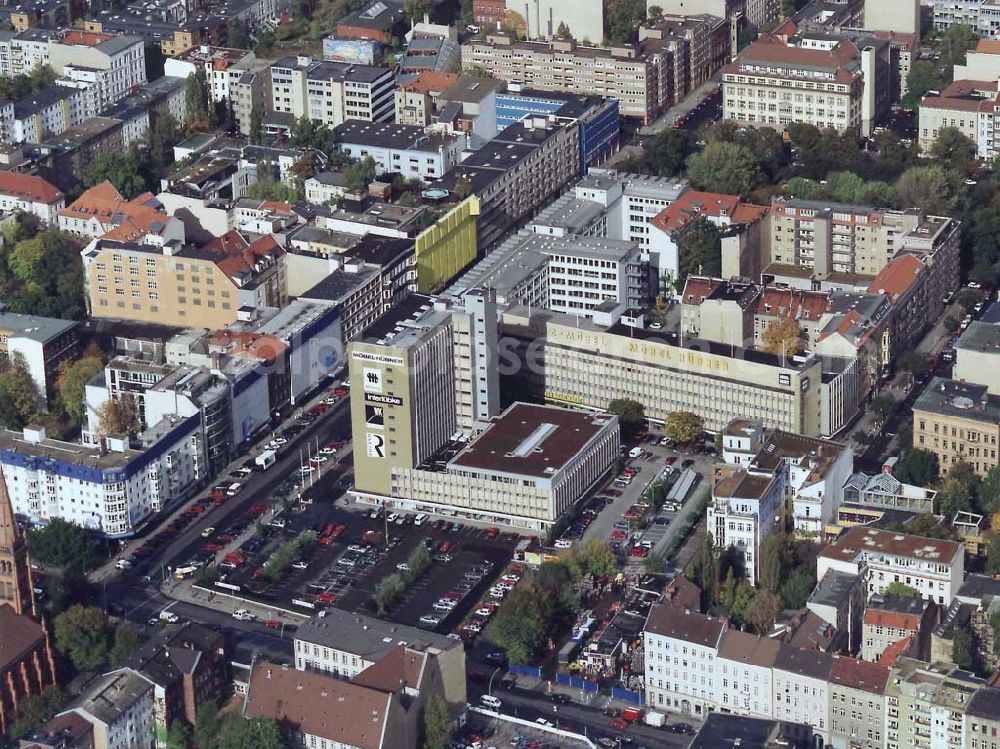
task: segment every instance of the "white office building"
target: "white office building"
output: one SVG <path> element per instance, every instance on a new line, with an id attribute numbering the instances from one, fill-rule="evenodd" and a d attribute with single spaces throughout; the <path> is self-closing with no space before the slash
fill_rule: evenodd
<path id="1" fill-rule="evenodd" d="M 271 66 L 272 98 L 273 112 L 290 114 L 297 118 L 304 116 L 333 128 L 350 119 L 384 122 L 392 121 L 395 109 L 394 89 L 395 79 L 392 69 L 327 61 L 315 61 L 307 56 L 282 58 Z"/>
<path id="2" fill-rule="evenodd" d="M 416 179 L 426 182 L 438 179 L 460 161 L 465 139 L 455 134 L 441 133 L 425 133 L 422 127 L 350 119 L 334 128 L 333 135 L 339 149 L 359 161 L 368 158 L 374 159 L 377 175 L 388 172 L 401 174 L 407 178 Z"/>

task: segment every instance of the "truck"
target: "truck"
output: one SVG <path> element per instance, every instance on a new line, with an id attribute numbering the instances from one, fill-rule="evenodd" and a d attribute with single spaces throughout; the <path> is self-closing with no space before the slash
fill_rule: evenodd
<path id="1" fill-rule="evenodd" d="M 255 460 L 256 465 L 263 471 L 265 471 L 276 463 L 276 452 L 272 449 L 268 449 L 258 455 Z"/>
<path id="2" fill-rule="evenodd" d="M 630 723 L 639 721 L 642 717 L 642 711 L 640 708 L 632 707 L 628 707 L 623 709 L 621 718 Z"/>
<path id="3" fill-rule="evenodd" d="M 198 569 L 198 567 L 191 565 L 179 567 L 174 571 L 174 578 L 181 581 L 194 574 Z"/>
<path id="4" fill-rule="evenodd" d="M 664 726 L 666 722 L 666 716 L 662 713 L 651 711 L 647 711 L 644 717 L 644 722 L 650 726 L 659 728 Z"/>

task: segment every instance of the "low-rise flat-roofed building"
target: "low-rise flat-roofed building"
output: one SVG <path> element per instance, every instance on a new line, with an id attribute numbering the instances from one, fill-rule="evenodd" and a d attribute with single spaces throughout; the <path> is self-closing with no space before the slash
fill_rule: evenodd
<path id="1" fill-rule="evenodd" d="M 1000 396 L 990 394 L 986 385 L 934 378 L 927 386 L 913 404 L 914 446 L 937 454 L 942 473 L 946 471 L 960 460 L 969 463 L 978 475 L 984 476 L 997 465 L 1000 439 Z"/>
<path id="2" fill-rule="evenodd" d="M 828 570 L 833 569 L 866 577 L 869 595 L 883 594 L 887 586 L 896 581 L 916 589 L 925 599 L 947 607 L 957 593 L 964 577 L 964 546 L 958 542 L 933 539 L 858 526 L 847 529 L 817 557 L 817 576 L 820 580 Z"/>
<path id="3" fill-rule="evenodd" d="M 374 160 L 377 175 L 389 172 L 424 181 L 430 181 L 441 177 L 459 161 L 465 140 L 457 135 L 445 133 L 426 133 L 421 126 L 351 120 L 347 120 L 333 129 L 333 137 L 338 149 L 359 161 L 366 157 Z"/>

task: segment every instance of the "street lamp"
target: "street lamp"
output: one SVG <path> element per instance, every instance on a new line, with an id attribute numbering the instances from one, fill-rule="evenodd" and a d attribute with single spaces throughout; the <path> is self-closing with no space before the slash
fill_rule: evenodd
<path id="1" fill-rule="evenodd" d="M 502 664 L 496 668 L 492 674 L 489 682 L 488 689 L 488 695 L 492 696 L 492 688 L 493 680 L 498 672 L 503 668 Z"/>

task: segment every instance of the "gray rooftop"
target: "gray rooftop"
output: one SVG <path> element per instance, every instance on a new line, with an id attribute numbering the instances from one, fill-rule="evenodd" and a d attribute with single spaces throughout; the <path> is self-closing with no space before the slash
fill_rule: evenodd
<path id="1" fill-rule="evenodd" d="M 858 576 L 835 570 L 829 570 L 819 582 L 808 600 L 809 603 L 839 608 L 845 604 L 858 581 Z"/>
<path id="2" fill-rule="evenodd" d="M 955 345 L 957 349 L 979 352 L 984 352 L 1000 354 L 1000 325 L 977 321 L 973 321 L 966 330 L 959 338 Z"/>
<path id="3" fill-rule="evenodd" d="M 378 147 L 400 150 L 408 150 L 436 153 L 446 144 L 456 142 L 460 136 L 441 133 L 427 135 L 422 127 L 391 123 L 381 123 L 350 119 L 334 128 L 333 132 L 335 141 L 363 146 Z"/>
<path id="4" fill-rule="evenodd" d="M 0 330 L 8 330 L 12 332 L 12 337 L 21 337 L 44 343 L 50 341 L 75 327 L 77 323 L 73 321 L 30 315 L 14 313 L 0 313 Z"/>
<path id="5" fill-rule="evenodd" d="M 986 386 L 934 377 L 914 403 L 913 410 L 920 410 L 943 415 L 995 424 L 1000 423 L 1000 396 L 988 395 Z"/>
<path id="6" fill-rule="evenodd" d="M 295 635 L 296 639 L 352 653 L 369 661 L 376 661 L 400 645 L 404 645 L 411 649 L 424 651 L 433 650 L 444 651 L 463 646 L 461 642 L 435 633 L 337 609 L 326 609 L 323 616 L 316 616 L 300 626 Z"/>
<path id="7" fill-rule="evenodd" d="M 574 234 L 581 234 L 587 231 L 606 210 L 603 205 L 595 201 L 577 199 L 572 193 L 566 193 L 536 215 L 531 224 L 535 226 L 558 228 Z"/>
<path id="8" fill-rule="evenodd" d="M 118 720 L 149 691 L 153 689 L 153 685 L 134 671 L 126 668 L 102 676 L 86 694 L 77 708 L 107 725 L 113 724 Z"/>

